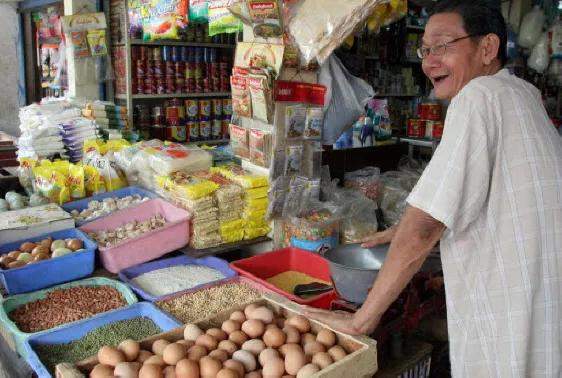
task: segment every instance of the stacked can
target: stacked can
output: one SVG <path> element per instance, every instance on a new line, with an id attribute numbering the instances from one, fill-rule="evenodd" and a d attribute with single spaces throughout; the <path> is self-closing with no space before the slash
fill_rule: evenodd
<path id="1" fill-rule="evenodd" d="M 199 99 L 199 124 L 200 140 L 210 140 L 212 135 L 211 112 L 211 100 L 207 99 Z"/>
<path id="2" fill-rule="evenodd" d="M 186 53 L 186 59 L 185 82 L 185 93 L 192 93 L 196 92 L 195 69 L 195 49 L 191 47 L 188 47 Z"/>
<path id="3" fill-rule="evenodd" d="M 204 92 L 204 78 L 206 75 L 206 66 L 204 60 L 204 55 L 203 57 L 204 52 L 203 48 L 197 47 L 196 46 L 194 54 L 194 68 L 195 90 L 196 92 L 200 93 Z"/>
<path id="4" fill-rule="evenodd" d="M 223 99 L 211 99 L 211 124 L 212 122 L 211 131 L 211 139 L 221 139 L 223 134 L 222 130 L 223 112 L 222 110 L 223 106 Z"/>
<path id="5" fill-rule="evenodd" d="M 200 140 L 199 117 L 199 105 L 198 100 L 194 99 L 189 99 L 185 101 L 186 117 L 186 129 L 187 137 L 188 141 L 193 142 Z"/>
<path id="6" fill-rule="evenodd" d="M 166 120 L 167 128 L 166 139 L 176 142 L 184 142 L 187 140 L 186 133 L 186 115 L 185 106 L 183 102 L 177 99 L 173 99 L 165 103 Z"/>
<path id="7" fill-rule="evenodd" d="M 150 110 L 148 106 L 144 105 L 135 105 L 133 112 L 133 118 L 134 124 L 140 131 L 142 138 L 146 140 L 150 139 L 150 129 L 151 123 Z"/>
<path id="8" fill-rule="evenodd" d="M 219 63 L 219 71 L 220 91 L 227 92 L 225 91 L 230 91 L 230 70 L 228 56 L 225 54 L 221 54 L 221 55 Z"/>
<path id="9" fill-rule="evenodd" d="M 222 138 L 229 138 L 229 126 L 231 121 L 232 113 L 232 100 L 231 98 L 227 98 L 222 100 L 222 120 L 221 124 L 222 134 Z"/>

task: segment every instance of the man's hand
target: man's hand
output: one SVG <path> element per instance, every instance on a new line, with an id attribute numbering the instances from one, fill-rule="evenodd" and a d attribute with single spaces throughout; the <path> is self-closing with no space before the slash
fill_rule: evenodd
<path id="1" fill-rule="evenodd" d="M 372 333 L 376 327 L 380 319 L 376 319 L 376 323 L 365 325 L 359 325 L 353 314 L 343 311 L 329 311 L 306 306 L 305 309 L 305 316 L 323 323 L 333 329 L 350 335 L 359 335 Z"/>
<path id="2" fill-rule="evenodd" d="M 364 248 L 368 248 L 376 246 L 382 244 L 390 243 L 396 233 L 397 225 L 395 225 L 383 231 L 375 233 L 374 235 L 370 236 L 363 241 L 361 246 Z"/>

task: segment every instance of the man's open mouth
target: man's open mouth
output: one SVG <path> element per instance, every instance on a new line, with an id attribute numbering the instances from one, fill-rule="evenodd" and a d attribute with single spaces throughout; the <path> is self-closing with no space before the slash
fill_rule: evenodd
<path id="1" fill-rule="evenodd" d="M 441 75 L 439 76 L 435 76 L 433 79 L 434 83 L 439 83 L 448 77 L 448 75 Z"/>

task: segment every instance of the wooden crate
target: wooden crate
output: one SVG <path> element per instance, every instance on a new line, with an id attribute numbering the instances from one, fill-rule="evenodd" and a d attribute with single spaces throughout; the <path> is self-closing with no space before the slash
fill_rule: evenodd
<path id="1" fill-rule="evenodd" d="M 343 359 L 334 363 L 313 376 L 320 378 L 360 377 L 373 376 L 377 370 L 377 358 L 376 341 L 365 336 L 350 336 L 334 330 L 337 337 L 337 341 L 349 354 Z M 302 314 L 302 307 L 275 293 L 264 293 L 263 297 L 253 302 L 259 305 L 265 305 L 277 314 L 287 318 L 295 314 Z M 150 350 L 154 341 L 164 339 L 173 342 L 183 339 L 184 326 L 171 331 L 150 337 L 140 341 L 141 348 Z M 219 314 L 195 323 L 202 329 L 206 329 L 214 327 L 220 327 L 223 321 L 227 320 L 232 312 L 243 309 L 246 305 L 239 305 Z M 75 365 L 82 373 L 88 373 L 99 362 L 95 356 L 79 362 Z M 60 365 L 57 368 L 57 378 L 73 378 L 77 377 L 76 370 Z M 317 333 L 320 329 L 328 327 L 317 321 L 310 320 L 313 333 Z"/>

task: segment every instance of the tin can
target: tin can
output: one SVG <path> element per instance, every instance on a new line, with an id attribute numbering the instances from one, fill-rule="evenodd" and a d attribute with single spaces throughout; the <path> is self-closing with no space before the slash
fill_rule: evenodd
<path id="1" fill-rule="evenodd" d="M 212 126 L 210 121 L 204 120 L 206 121 L 199 121 L 200 140 L 209 140 L 211 139 L 212 131 Z"/>
<path id="2" fill-rule="evenodd" d="M 171 94 L 176 93 L 175 78 L 174 76 L 167 76 L 165 81 L 166 85 L 166 92 L 167 94 Z"/>
<path id="3" fill-rule="evenodd" d="M 140 79 L 143 79 L 145 76 L 146 78 L 147 66 L 147 61 L 145 60 L 138 60 L 135 62 L 136 68 L 136 77 Z"/>
<path id="4" fill-rule="evenodd" d="M 185 91 L 185 78 L 176 76 L 175 79 L 176 93 L 181 93 Z"/>
<path id="5" fill-rule="evenodd" d="M 179 62 L 175 62 L 175 66 L 174 71 L 175 69 L 175 74 L 176 78 L 181 78 L 185 80 L 186 72 L 185 74 L 186 67 L 184 62 L 178 61 Z"/>
<path id="6" fill-rule="evenodd" d="M 154 70 L 153 68 L 154 73 L 154 77 L 159 78 L 163 78 L 165 75 L 165 63 L 161 61 L 154 61 Z"/>
<path id="7" fill-rule="evenodd" d="M 199 112 L 199 105 L 197 100 L 193 99 L 189 99 L 185 101 L 186 114 L 186 118 L 189 120 L 198 120 Z"/>
<path id="8" fill-rule="evenodd" d="M 180 61 L 181 55 L 180 51 L 180 47 L 176 46 L 172 46 L 171 51 L 171 59 L 173 62 L 177 62 Z"/>
<path id="9" fill-rule="evenodd" d="M 433 121 L 433 125 L 432 134 L 433 138 L 437 139 L 441 139 L 443 133 L 444 127 L 444 125 L 442 121 Z"/>
<path id="10" fill-rule="evenodd" d="M 141 127 L 140 130 L 140 136 L 143 140 L 147 140 L 151 139 L 151 135 L 150 130 L 151 132 L 150 126 L 148 127 Z"/>
<path id="11" fill-rule="evenodd" d="M 140 51 L 143 46 L 131 46 L 131 60 L 133 61 L 142 59 L 141 56 L 141 51 Z"/>
<path id="12" fill-rule="evenodd" d="M 157 78 L 156 81 L 156 93 L 159 94 L 166 94 L 166 82 L 164 78 Z"/>
<path id="13" fill-rule="evenodd" d="M 154 61 L 149 61 L 146 61 L 146 73 L 145 77 L 148 78 L 154 78 L 155 74 L 155 68 Z"/>
<path id="14" fill-rule="evenodd" d="M 437 103 L 431 102 L 427 102 L 419 104 L 419 115 L 421 119 L 439 121 L 441 120 L 441 105 Z"/>
<path id="15" fill-rule="evenodd" d="M 187 62 L 188 60 L 188 47 L 184 46 L 182 46 L 180 50 L 180 60 L 184 62 Z"/>
<path id="16" fill-rule="evenodd" d="M 175 63 L 171 61 L 166 61 L 165 64 L 165 75 L 168 76 L 175 76 L 175 71 L 176 73 L 175 67 L 176 69 Z"/>
<path id="17" fill-rule="evenodd" d="M 433 126 L 435 121 L 433 121 L 429 120 L 425 122 L 425 138 L 430 139 L 434 138 L 433 137 Z"/>
<path id="18" fill-rule="evenodd" d="M 172 46 L 162 46 L 161 55 L 163 60 L 167 62 L 171 62 L 172 60 Z"/>
<path id="19" fill-rule="evenodd" d="M 160 61 L 162 60 L 162 50 L 160 46 L 155 46 L 157 47 L 153 47 L 151 52 L 152 54 L 151 60 Z"/>
<path id="20" fill-rule="evenodd" d="M 215 119 L 212 121 L 212 125 L 211 134 L 212 139 L 221 139 L 222 135 L 222 120 L 220 119 Z"/>
<path id="21" fill-rule="evenodd" d="M 144 80 L 144 84 L 143 93 L 146 94 L 155 94 L 156 92 L 156 83 L 154 79 L 150 79 L 148 78 Z"/>
<path id="22" fill-rule="evenodd" d="M 230 118 L 232 115 L 232 100 L 231 98 L 227 98 L 222 100 L 222 112 L 223 116 L 227 116 L 230 120 Z"/>
<path id="23" fill-rule="evenodd" d="M 141 60 L 148 60 L 149 58 L 149 51 L 147 46 L 138 46 L 138 59 Z"/>
<path id="24" fill-rule="evenodd" d="M 152 125 L 150 129 L 150 137 L 154 139 L 166 140 L 166 126 L 160 125 Z"/>
<path id="25" fill-rule="evenodd" d="M 165 117 L 163 109 L 161 106 L 154 106 L 151 111 L 151 115 L 152 123 L 155 124 L 160 125 L 165 123 Z"/>
<path id="26" fill-rule="evenodd" d="M 166 124 L 169 126 L 176 126 L 185 124 L 185 108 L 183 104 L 180 100 L 176 99 L 171 99 L 165 108 L 166 116 Z"/>
<path id="27" fill-rule="evenodd" d="M 186 131 L 186 126 L 184 125 L 177 125 L 173 126 L 168 126 L 166 130 L 167 130 L 166 139 L 170 141 L 179 142 L 184 142 L 187 140 Z"/>
<path id="28" fill-rule="evenodd" d="M 188 135 L 188 140 L 191 141 L 198 141 L 200 136 L 199 129 L 199 123 L 196 121 L 188 121 L 186 125 L 186 127 Z"/>
<path id="29" fill-rule="evenodd" d="M 425 136 L 425 122 L 424 120 L 416 119 L 408 119 L 407 126 L 407 135 L 411 137 L 422 138 Z"/>
<path id="30" fill-rule="evenodd" d="M 228 119 L 224 119 L 222 120 L 221 120 L 222 138 L 228 139 L 230 137 L 229 134 L 229 130 L 230 120 Z"/>
<path id="31" fill-rule="evenodd" d="M 203 99 L 199 100 L 199 120 L 202 121 L 209 121 L 211 117 L 211 101 L 207 99 Z"/>
<path id="32" fill-rule="evenodd" d="M 212 99 L 211 102 L 211 109 L 212 117 L 215 119 L 222 119 L 222 115 L 223 100 L 221 99 Z"/>

